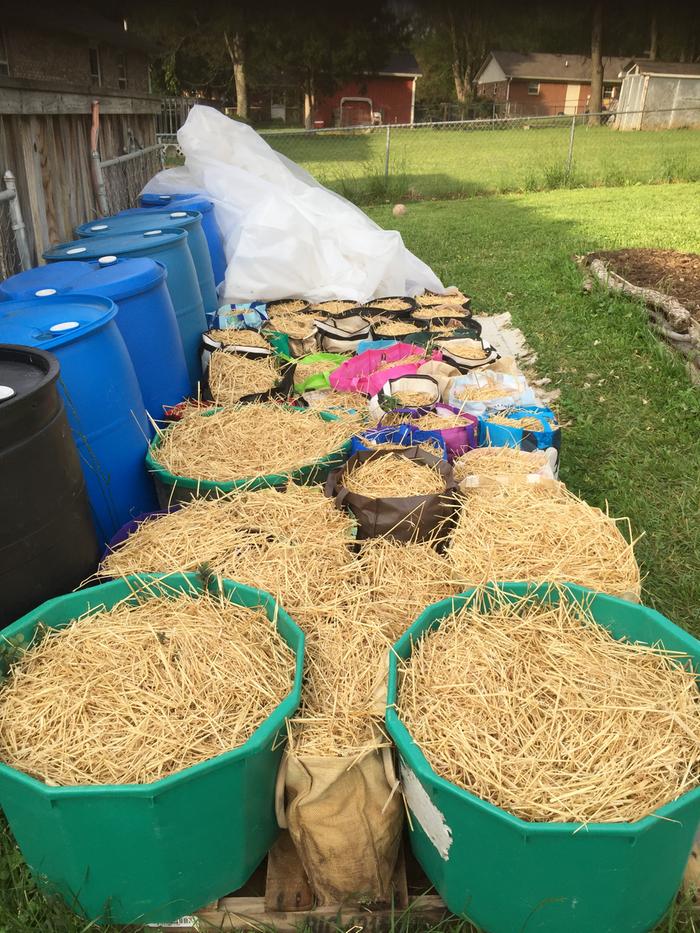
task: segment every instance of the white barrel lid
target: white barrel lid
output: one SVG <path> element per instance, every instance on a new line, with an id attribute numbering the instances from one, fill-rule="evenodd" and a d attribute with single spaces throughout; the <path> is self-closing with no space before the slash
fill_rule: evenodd
<path id="1" fill-rule="evenodd" d="M 98 258 L 98 263 L 104 266 L 113 264 L 118 261 L 118 257 L 115 255 L 107 255 Z"/>
<path id="2" fill-rule="evenodd" d="M 146 236 L 150 236 L 161 235 L 163 231 L 160 229 L 155 229 L 153 230 L 145 231 L 143 235 Z"/>
<path id="3" fill-rule="evenodd" d="M 91 231 L 96 231 L 109 229 L 108 224 L 95 224 L 90 227 Z"/>
<path id="4" fill-rule="evenodd" d="M 57 290 L 53 288 L 43 288 L 35 291 L 35 297 L 47 297 L 52 296 L 57 294 Z"/>
<path id="5" fill-rule="evenodd" d="M 173 211 L 175 212 L 171 212 L 170 217 L 173 218 L 178 218 L 187 217 L 188 215 L 186 211 Z"/>
<path id="6" fill-rule="evenodd" d="M 75 247 L 69 248 L 66 252 L 67 255 L 72 255 L 86 252 L 88 248 L 84 246 Z"/>
<path id="7" fill-rule="evenodd" d="M 8 400 L 14 397 L 16 393 L 14 389 L 10 386 L 4 385 L 0 385 L 0 403 L 4 401 Z"/>

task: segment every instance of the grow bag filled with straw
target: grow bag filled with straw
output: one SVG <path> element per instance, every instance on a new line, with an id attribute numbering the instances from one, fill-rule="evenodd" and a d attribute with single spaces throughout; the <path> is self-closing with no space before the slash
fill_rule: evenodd
<path id="1" fill-rule="evenodd" d="M 535 397 L 524 376 L 519 376 L 489 371 L 473 371 L 465 375 L 455 378 L 450 387 L 449 401 L 450 405 L 480 414 L 491 408 L 530 405 L 535 403 Z"/>
<path id="2" fill-rule="evenodd" d="M 352 353 L 356 351 L 360 343 L 369 337 L 370 327 L 358 314 L 350 313 L 325 320 L 321 319 L 315 320 L 319 346 L 322 351 L 333 353 Z"/>
<path id="3" fill-rule="evenodd" d="M 350 439 L 359 425 L 359 419 L 341 419 L 332 413 L 296 408 L 272 403 L 257 402 L 224 409 L 210 409 L 202 413 L 193 411 L 159 434 L 150 447 L 146 462 L 153 477 L 161 506 L 223 492 L 281 486 L 292 480 L 302 483 L 323 482 L 329 471 L 345 461 L 350 447 Z"/>
<path id="4" fill-rule="evenodd" d="M 336 353 L 319 353 L 295 359 L 294 387 L 296 392 L 303 393 L 318 390 L 330 389 L 330 374 L 348 359 L 347 355 Z"/>
<path id="5" fill-rule="evenodd" d="M 203 398 L 221 406 L 230 406 L 252 397 L 287 397 L 293 392 L 293 371 L 284 379 L 285 372 L 281 370 L 276 359 L 271 353 L 257 358 L 238 353 L 227 347 L 216 350 L 211 353 L 208 367 L 204 375 Z"/>
<path id="6" fill-rule="evenodd" d="M 315 352 L 318 348 L 318 340 L 316 328 L 312 318 L 302 312 L 283 311 L 276 311 L 271 314 L 269 321 L 265 323 L 263 330 L 266 337 L 277 352 L 284 356 L 299 357 Z"/>
<path id="7" fill-rule="evenodd" d="M 440 388 L 437 380 L 430 376 L 417 373 L 395 378 L 390 378 L 375 396 L 370 400 L 369 407 L 370 415 L 380 420 L 386 412 L 399 408 L 405 409 L 409 408 L 413 409 L 433 406 L 439 402 L 441 397 Z"/>
<path id="8" fill-rule="evenodd" d="M 554 473 L 558 474 L 559 455 L 561 444 L 561 432 L 555 413 L 549 408 L 537 406 L 523 406 L 502 410 L 489 410 L 480 416 L 480 443 L 484 445 L 517 447 L 524 451 L 549 451 Z"/>
<path id="9" fill-rule="evenodd" d="M 387 320 L 396 319 L 408 319 L 417 306 L 415 300 L 407 296 L 390 296 L 371 300 L 362 306 L 361 313 L 369 319 L 381 317 Z"/>
<path id="10" fill-rule="evenodd" d="M 395 427 L 372 429 L 363 432 L 352 439 L 350 455 L 362 450 L 374 451 L 378 448 L 417 447 L 442 459 L 447 459 L 447 450 L 444 439 L 438 432 L 422 431 L 409 425 L 400 425 Z"/>
<path id="11" fill-rule="evenodd" d="M 572 585 L 492 584 L 428 607 L 391 651 L 386 726 L 398 749 L 413 852 L 451 911 L 494 933 L 533 929 L 546 933 L 633 933 L 654 929 L 677 894 L 700 817 L 700 798 L 697 736 L 700 732 L 697 672 L 700 667 L 700 643 L 655 611 Z M 498 866 L 512 867 L 506 897 Z"/>
<path id="12" fill-rule="evenodd" d="M 398 409 L 385 414 L 381 420 L 379 427 L 395 426 L 401 424 L 410 425 L 422 431 L 431 431 L 439 434 L 445 443 L 450 462 L 478 444 L 478 420 L 475 416 L 444 404 L 439 403 L 430 407 L 415 409 Z"/>
<path id="13" fill-rule="evenodd" d="M 447 462 L 416 447 L 408 447 L 401 450 L 381 451 L 360 451 L 352 456 L 345 465 L 329 474 L 325 487 L 327 496 L 334 498 L 337 507 L 349 509 L 358 521 L 358 538 L 371 538 L 384 535 L 404 541 L 418 541 L 444 537 L 458 505 L 456 487 L 451 468 Z"/>
<path id="14" fill-rule="evenodd" d="M 548 450 L 537 450 L 527 451 L 514 447 L 507 446 L 497 447 L 481 447 L 468 451 L 453 461 L 454 474 L 463 491 L 479 488 L 492 488 L 494 484 L 510 484 L 517 485 L 544 480 L 554 480 L 553 464 L 556 467 L 556 451 Z"/>
<path id="15" fill-rule="evenodd" d="M 436 341 L 436 346 L 440 349 L 444 361 L 464 373 L 490 365 L 499 360 L 500 356 L 494 347 L 486 343 L 480 338 L 468 338 L 456 336 L 445 336 Z"/>
<path id="16" fill-rule="evenodd" d="M 425 351 L 401 342 L 397 342 L 379 349 L 370 349 L 348 360 L 332 373 L 330 380 L 332 388 L 343 391 L 360 392 L 375 396 L 389 379 L 416 373 L 418 368 L 430 358 L 426 356 Z"/>
<path id="17" fill-rule="evenodd" d="M 278 834 L 274 808 L 275 781 L 287 720 L 299 703 L 303 664 L 303 633 L 269 594 L 226 580 L 204 582 L 197 574 L 174 574 L 164 577 L 139 574 L 51 600 L 4 631 L 4 661 L 9 667 L 0 695 L 0 802 L 26 861 L 46 891 L 60 894 L 72 908 L 91 920 L 124 924 L 174 920 L 242 885 L 252 873 Z"/>

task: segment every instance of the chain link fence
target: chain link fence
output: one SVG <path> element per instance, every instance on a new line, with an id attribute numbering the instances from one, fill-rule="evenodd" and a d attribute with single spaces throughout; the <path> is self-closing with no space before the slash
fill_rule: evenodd
<path id="1" fill-rule="evenodd" d="M 137 203 L 139 194 L 148 180 L 163 167 L 163 146 L 158 144 L 111 159 L 102 161 L 98 153 L 92 152 L 95 173 L 97 202 L 100 213 L 104 216 L 116 213 L 133 206 Z"/>
<path id="2" fill-rule="evenodd" d="M 609 111 L 599 114 L 600 125 L 589 125 L 591 114 L 487 119 L 419 124 L 304 130 L 262 131 L 261 135 L 277 151 L 310 172 L 319 181 L 360 204 L 377 200 L 434 198 L 570 187 L 700 180 L 700 103 L 697 107 L 658 111 L 674 129 L 622 132 L 615 129 L 621 115 Z"/>
<path id="3" fill-rule="evenodd" d="M 4 188 L 0 190 L 0 280 L 30 267 L 31 263 L 26 236 L 26 232 L 16 191 L 13 173 L 8 170 L 4 175 Z"/>

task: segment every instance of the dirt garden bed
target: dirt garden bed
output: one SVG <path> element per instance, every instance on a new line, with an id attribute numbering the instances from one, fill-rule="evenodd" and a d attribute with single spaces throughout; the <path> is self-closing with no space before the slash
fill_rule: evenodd
<path id="1" fill-rule="evenodd" d="M 614 251 L 600 251 L 589 254 L 579 260 L 589 273 L 584 288 L 591 290 L 594 278 L 605 287 L 643 301 L 647 307 L 652 325 L 657 332 L 687 357 L 691 376 L 696 382 L 700 381 L 700 254 L 657 249 L 623 249 Z"/>

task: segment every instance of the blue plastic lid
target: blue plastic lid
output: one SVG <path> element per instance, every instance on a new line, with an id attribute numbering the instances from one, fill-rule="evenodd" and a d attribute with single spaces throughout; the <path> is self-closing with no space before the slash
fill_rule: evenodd
<path id="1" fill-rule="evenodd" d="M 111 299 L 79 294 L 72 294 L 25 300 L 11 301 L 0 303 L 0 342 L 18 344 L 52 350 L 77 340 L 100 328 L 113 319 L 117 312 L 117 306 Z"/>
<path id="2" fill-rule="evenodd" d="M 147 251 L 151 252 L 161 248 L 169 247 L 178 241 L 185 240 L 188 234 L 185 230 L 174 228 L 166 228 L 156 224 L 148 230 L 138 230 L 113 236 L 95 236 L 60 244 L 44 252 L 43 258 L 49 261 L 68 260 L 96 260 L 103 256 L 112 255 L 119 257 L 132 253 Z"/>
<path id="3" fill-rule="evenodd" d="M 75 293 L 92 294 L 110 298 L 115 301 L 141 293 L 163 281 L 167 273 L 163 264 L 146 257 L 141 258 L 121 259 L 113 255 L 106 255 L 97 260 L 84 262 L 62 261 L 45 265 L 16 274 L 0 284 L 0 296 L 11 300 L 52 297 L 57 294 Z"/>
<path id="4" fill-rule="evenodd" d="M 166 211 L 144 209 L 142 213 L 126 214 L 100 219 L 83 224 L 75 228 L 76 235 L 80 237 L 108 236 L 117 235 L 134 230 L 148 230 L 154 227 L 182 227 L 186 229 L 201 221 L 201 213 L 194 211 L 174 208 Z"/>
<path id="5" fill-rule="evenodd" d="M 176 203 L 182 203 L 182 206 L 203 213 L 207 213 L 213 209 L 213 202 L 204 196 L 193 193 L 171 194 L 163 194 L 147 193 L 140 196 L 140 202 L 143 210 L 151 210 L 156 207 L 166 207 L 171 204 Z M 131 212 L 140 209 L 130 209 Z M 128 212 L 124 211 L 117 216 Z"/>

